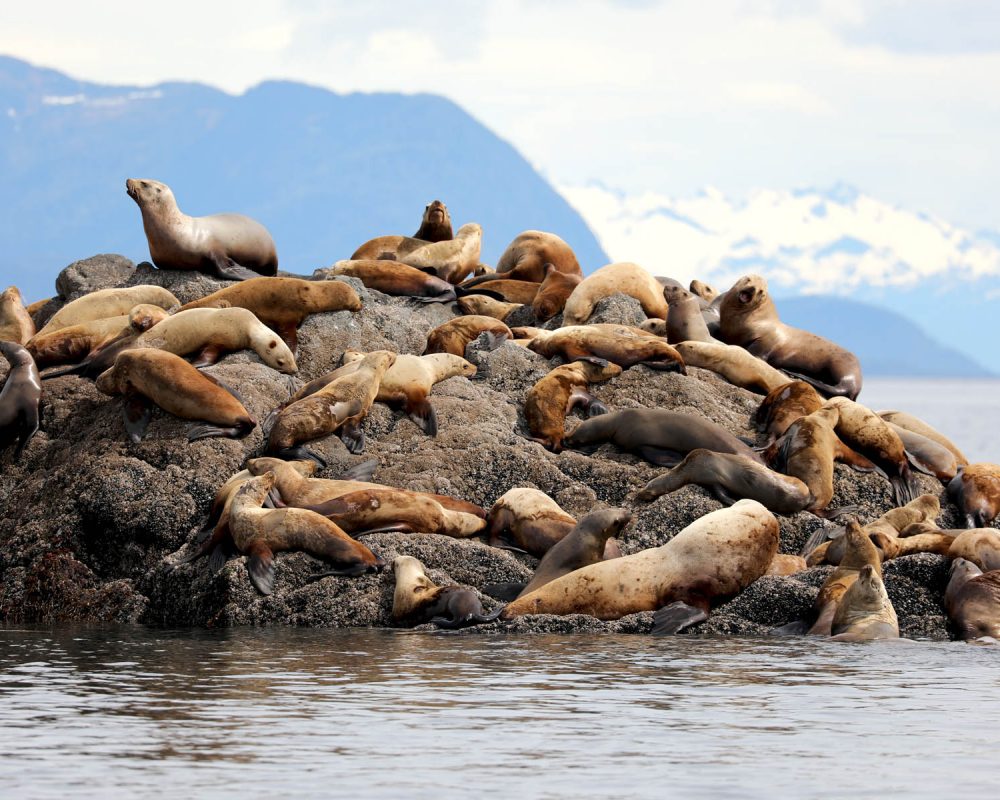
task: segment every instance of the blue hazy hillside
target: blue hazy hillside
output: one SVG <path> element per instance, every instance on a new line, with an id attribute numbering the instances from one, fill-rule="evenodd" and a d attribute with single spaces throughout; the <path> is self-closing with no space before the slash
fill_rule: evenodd
<path id="1" fill-rule="evenodd" d="M 493 264 L 514 235 L 529 227 L 556 231 L 573 246 L 584 269 L 593 270 L 609 261 L 584 221 L 517 151 L 448 99 L 434 95 L 340 94 L 292 82 L 266 82 L 237 97 L 200 84 L 168 83 L 146 88 L 89 84 L 12 58 L 0 58 L 0 285 L 16 283 L 29 301 L 52 294 L 55 275 L 69 262 L 100 252 L 120 252 L 137 261 L 149 258 L 139 213 L 123 188 L 126 177 L 151 177 L 171 184 L 183 212 L 194 215 L 236 210 L 261 220 L 275 237 L 282 269 L 304 273 L 349 256 L 360 243 L 379 234 L 413 234 L 425 204 L 438 197 L 448 204 L 455 226 L 474 220 L 484 227 L 483 260 Z"/>

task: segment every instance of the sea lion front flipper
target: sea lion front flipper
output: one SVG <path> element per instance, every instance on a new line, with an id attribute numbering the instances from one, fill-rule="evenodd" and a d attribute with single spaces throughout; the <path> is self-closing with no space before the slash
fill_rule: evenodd
<path id="1" fill-rule="evenodd" d="M 210 257 L 211 262 L 215 269 L 216 275 L 222 279 L 234 281 L 241 281 L 261 277 L 261 273 L 249 269 L 239 264 L 232 259 L 220 254 L 213 253 Z"/>
<path id="2" fill-rule="evenodd" d="M 512 582 L 510 583 L 497 583 L 484 585 L 481 591 L 493 598 L 507 602 L 510 602 L 516 599 L 527 585 L 527 583 L 520 583 Z"/>
<path id="3" fill-rule="evenodd" d="M 351 467 L 343 472 L 338 479 L 348 481 L 371 482 L 375 471 L 378 467 L 379 463 L 377 459 L 369 459 Z"/>
<path id="4" fill-rule="evenodd" d="M 736 498 L 732 497 L 725 489 L 717 484 L 715 484 L 708 489 L 713 496 L 726 507 L 734 505 L 737 502 Z"/>
<path id="5" fill-rule="evenodd" d="M 314 461 L 324 468 L 327 466 L 326 460 L 317 454 L 300 445 L 296 447 L 291 447 L 279 449 L 274 451 L 270 454 L 278 458 L 289 461 L 302 460 L 310 460 Z"/>
<path id="6" fill-rule="evenodd" d="M 659 609 L 654 613 L 652 635 L 673 635 L 690 626 L 706 620 L 709 616 L 707 611 L 680 601 L 676 601 Z"/>
<path id="7" fill-rule="evenodd" d="M 683 455 L 673 450 L 647 445 L 638 448 L 638 455 L 645 460 L 657 466 L 670 467 L 676 466 L 683 459 Z"/>
<path id="8" fill-rule="evenodd" d="M 245 553 L 247 557 L 247 564 L 250 580 L 260 593 L 266 596 L 273 592 L 275 575 L 272 550 L 267 544 L 261 541 L 255 541 L 250 543 Z"/>
<path id="9" fill-rule="evenodd" d="M 349 451 L 353 454 L 358 454 L 364 451 L 365 443 L 365 436 L 359 420 L 348 420 L 338 429 L 338 435 Z"/>
<path id="10" fill-rule="evenodd" d="M 436 413 L 428 398 L 423 399 L 411 402 L 408 401 L 405 408 L 408 418 L 412 420 L 424 433 L 431 437 L 436 437 L 438 430 Z"/>
<path id="11" fill-rule="evenodd" d="M 800 550 L 799 556 L 807 557 L 815 550 L 828 540 L 829 534 L 826 528 L 822 527 L 817 527 L 810 535 L 805 542 Z"/>
<path id="12" fill-rule="evenodd" d="M 133 442 L 137 443 L 141 441 L 147 430 L 152 414 L 152 403 L 144 396 L 135 392 L 132 392 L 126 395 L 123 407 L 123 413 L 126 430 Z"/>
<path id="13" fill-rule="evenodd" d="M 834 459 L 843 463 L 858 472 L 865 473 L 878 472 L 885 476 L 883 472 L 870 460 L 841 442 L 834 445 Z"/>
<path id="14" fill-rule="evenodd" d="M 225 534 L 217 545 L 216 545 L 211 554 L 208 562 L 209 570 L 214 574 L 223 568 L 228 560 L 238 555 L 238 551 L 227 526 Z"/>
<path id="15" fill-rule="evenodd" d="M 252 428 L 246 428 L 242 426 L 228 427 L 218 426 L 205 423 L 205 424 L 194 425 L 188 428 L 188 442 L 190 443 L 204 439 L 211 438 L 230 438 L 234 439 L 241 438 L 249 433 Z"/>
<path id="16" fill-rule="evenodd" d="M 191 362 L 193 366 L 199 369 L 216 364 L 221 357 L 224 351 L 223 347 L 219 345 L 206 345 L 196 356 Z"/>

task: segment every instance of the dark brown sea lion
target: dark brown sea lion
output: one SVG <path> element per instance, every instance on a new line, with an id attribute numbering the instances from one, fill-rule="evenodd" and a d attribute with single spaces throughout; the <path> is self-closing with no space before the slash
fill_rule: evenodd
<path id="1" fill-rule="evenodd" d="M 592 357 L 609 361 L 619 365 L 624 369 L 640 364 L 656 370 L 673 371 L 687 374 L 683 359 L 676 350 L 662 339 L 639 329 L 620 325 L 593 324 L 561 327 L 553 331 L 536 330 L 528 348 L 548 358 L 559 356 L 568 361 Z"/>
<path id="2" fill-rule="evenodd" d="M 109 395 L 125 395 L 123 410 L 126 430 L 134 443 L 143 438 L 151 417 L 150 403 L 177 417 L 209 423 L 190 428 L 188 442 L 215 437 L 242 438 L 249 434 L 257 424 L 234 392 L 212 376 L 199 370 L 180 357 L 168 352 L 149 348 L 124 351 L 118 355 L 113 367 L 99 377 L 96 383 L 97 390 Z"/>
<path id="3" fill-rule="evenodd" d="M 583 279 L 581 275 L 574 273 L 565 273 L 558 270 L 555 265 L 549 264 L 543 280 L 532 301 L 532 310 L 536 319 L 541 322 L 547 321 L 562 311 L 568 298 Z"/>
<path id="4" fill-rule="evenodd" d="M 739 279 L 725 295 L 720 307 L 720 337 L 726 342 L 744 347 L 773 366 L 809 383 L 826 396 L 842 395 L 854 400 L 862 388 L 862 376 L 860 364 L 852 353 L 817 335 L 788 326 L 781 322 L 768 292 L 766 279 L 757 275 L 750 275 Z"/>
<path id="5" fill-rule="evenodd" d="M 439 200 L 434 200 L 425 207 L 420 226 L 412 238 L 431 243 L 450 240 L 454 238 L 450 214 L 444 203 Z"/>
<path id="6" fill-rule="evenodd" d="M 1000 570 L 993 570 L 985 573 L 970 561 L 960 558 L 954 561 L 951 568 L 951 575 L 945 594 L 945 605 L 950 621 L 961 639 L 969 641 L 984 637 L 1000 638 Z"/>
<path id="7" fill-rule="evenodd" d="M 563 440 L 566 447 L 591 453 L 605 443 L 611 443 L 658 466 L 674 466 L 688 453 L 701 447 L 715 452 L 739 454 L 760 464 L 760 456 L 752 449 L 716 423 L 693 414 L 662 409 L 633 408 L 613 412 L 589 419 L 579 425 Z"/>
<path id="8" fill-rule="evenodd" d="M 857 578 L 844 593 L 837 606 L 831 629 L 833 638 L 842 641 L 864 641 L 900 638 L 897 616 L 888 596 L 878 568 L 874 565 L 867 564 L 860 569 Z"/>
<path id="9" fill-rule="evenodd" d="M 16 286 L 10 286 L 0 294 L 0 341 L 10 341 L 23 345 L 27 343 L 35 333 L 36 329 L 32 318 L 23 304 L 20 292 Z"/>
<path id="10" fill-rule="evenodd" d="M 329 274 L 356 277 L 368 288 L 390 295 L 410 297 L 419 302 L 450 302 L 456 299 L 455 287 L 438 277 L 397 261 L 369 259 L 337 261 L 329 270 Z"/>
<path id="11" fill-rule="evenodd" d="M 824 403 L 823 399 L 810 384 L 803 381 L 792 381 L 772 389 L 758 407 L 754 420 L 757 430 L 768 434 L 768 444 L 780 438 L 795 421 L 820 409 Z"/>
<path id="12" fill-rule="evenodd" d="M 200 299 L 188 303 L 180 309 L 241 307 L 250 311 L 262 322 L 278 333 L 294 353 L 297 346 L 297 328 L 310 314 L 345 310 L 356 311 L 361 310 L 361 302 L 353 288 L 341 281 L 314 281 L 288 277 L 251 278 L 240 284 L 229 286 Z"/>
<path id="13" fill-rule="evenodd" d="M 452 319 L 428 332 L 424 355 L 436 353 L 448 353 L 464 358 L 466 346 L 484 333 L 488 334 L 492 346 L 496 346 L 513 337 L 510 329 L 502 322 L 491 317 L 476 315 L 467 315 Z"/>
<path id="14" fill-rule="evenodd" d="M 455 585 L 437 586 L 426 575 L 423 564 L 414 557 L 402 555 L 394 559 L 395 588 L 393 597 L 392 618 L 397 624 L 416 625 L 432 623 L 444 628 L 454 629 L 491 621 L 497 618 L 499 611 L 489 614 L 483 612 L 481 602 L 474 592 L 469 589 Z"/>
<path id="15" fill-rule="evenodd" d="M 139 206 L 153 264 L 160 269 L 193 270 L 205 272 L 227 280 L 242 280 L 260 275 L 276 276 L 278 261 L 274 241 L 264 226 L 245 215 L 228 213 L 199 217 L 191 217 L 181 212 L 170 188 L 161 182 L 143 179 L 128 179 L 126 183 L 127 193 Z"/>
<path id="16" fill-rule="evenodd" d="M 695 484 L 708 489 L 717 500 L 728 506 L 740 499 L 748 498 L 758 501 L 774 513 L 793 514 L 803 510 L 811 504 L 813 499 L 807 486 L 797 478 L 780 474 L 743 455 L 715 452 L 700 448 L 690 451 L 681 462 L 669 472 L 650 481 L 636 496 L 637 500 L 649 502 L 664 494 L 671 493 L 689 484 Z"/>
<path id="17" fill-rule="evenodd" d="M 645 268 L 630 262 L 619 262 L 604 266 L 585 278 L 567 299 L 564 309 L 563 324 L 567 326 L 583 325 L 590 317 L 597 302 L 604 298 L 620 293 L 637 299 L 647 316 L 667 320 L 668 309 L 661 284 Z"/>
<path id="18" fill-rule="evenodd" d="M 956 475 L 949 483 L 947 489 L 949 497 L 959 508 L 964 518 L 967 528 L 983 528 L 990 524 L 1000 512 L 1000 466 L 988 463 L 977 463 L 961 466 Z"/>
<path id="19" fill-rule="evenodd" d="M 582 272 L 575 254 L 566 242 L 557 235 L 543 231 L 529 230 L 521 233 L 509 244 L 497 263 L 496 270 L 497 274 L 508 278 L 540 283 L 544 280 L 550 265 L 558 272 L 567 275 L 574 275 L 582 277 Z"/>
<path id="20" fill-rule="evenodd" d="M 680 286 L 667 286 L 662 290 L 669 309 L 666 320 L 667 339 L 670 344 L 689 341 L 706 342 L 716 341 L 710 333 L 701 312 L 702 300 Z"/>
<path id="21" fill-rule="evenodd" d="M 893 411 L 882 411 L 877 414 L 887 421 L 897 426 L 926 437 L 942 445 L 954 454 L 959 466 L 967 465 L 969 461 L 964 455 L 949 439 L 922 420 L 905 412 Z"/>
<path id="22" fill-rule="evenodd" d="M 0 341 L 0 352 L 10 365 L 0 396 L 0 449 L 16 443 L 13 460 L 17 461 L 27 444 L 39 429 L 40 418 L 41 384 L 38 370 L 28 350 L 18 343 L 11 341 Z"/>
<path id="23" fill-rule="evenodd" d="M 586 391 L 589 384 L 607 381 L 621 374 L 622 368 L 616 364 L 598 359 L 572 362 L 555 368 L 534 384 L 527 394 L 524 405 L 524 412 L 528 427 L 535 441 L 556 452 L 562 450 L 562 440 L 565 434 L 565 418 L 575 407 L 581 407 L 591 416 L 607 412 L 607 408 Z"/>
<path id="24" fill-rule="evenodd" d="M 140 285 L 134 287 L 105 289 L 89 293 L 65 305 L 50 318 L 45 325 L 38 330 L 37 335 L 44 335 L 63 328 L 96 320 L 125 315 L 133 308 L 142 304 L 154 305 L 167 310 L 180 306 L 176 297 L 165 288 L 153 285 Z"/>

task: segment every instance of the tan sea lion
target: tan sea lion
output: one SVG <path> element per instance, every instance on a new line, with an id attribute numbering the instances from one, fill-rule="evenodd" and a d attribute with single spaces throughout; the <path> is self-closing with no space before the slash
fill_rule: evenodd
<path id="1" fill-rule="evenodd" d="M 870 566 L 881 578 L 881 559 L 878 551 L 865 530 L 852 518 L 848 523 L 844 534 L 846 547 L 840 563 L 824 582 L 817 596 L 814 606 L 817 612 L 817 618 L 808 634 L 831 636 L 840 601 L 849 588 L 858 578 L 863 567 Z"/>
<path id="2" fill-rule="evenodd" d="M 972 562 L 959 558 L 954 561 L 951 567 L 951 575 L 945 594 L 945 605 L 950 621 L 961 639 L 968 641 L 984 637 L 1000 638 L 1000 570 L 992 570 L 985 573 Z"/>
<path id="3" fill-rule="evenodd" d="M 337 565 L 336 571 L 328 574 L 351 576 L 377 571 L 384 563 L 363 544 L 351 538 L 332 522 L 316 513 L 299 508 L 266 509 L 260 508 L 275 483 L 273 475 L 263 475 L 249 480 L 238 489 L 231 505 L 229 527 L 237 549 L 247 557 L 247 567 L 251 581 L 261 594 L 268 595 L 273 591 L 275 575 L 273 559 L 275 551 L 302 550 L 316 557 Z"/>
<path id="4" fill-rule="evenodd" d="M 497 346 L 507 339 L 512 338 L 511 330 L 502 322 L 491 317 L 476 315 L 467 315 L 454 318 L 430 331 L 427 336 L 427 343 L 424 354 L 447 353 L 464 358 L 466 347 L 483 333 L 487 333 L 492 347 Z"/>
<path id="5" fill-rule="evenodd" d="M 675 345 L 681 342 L 715 342 L 701 313 L 702 301 L 692 293 L 679 286 L 667 286 L 662 290 L 669 309 L 666 321 L 666 335 L 669 343 Z"/>
<path id="6" fill-rule="evenodd" d="M 768 432 L 768 444 L 783 436 L 793 422 L 820 409 L 824 403 L 823 399 L 810 384 L 803 381 L 792 381 L 771 390 L 760 404 L 754 418 L 758 432 Z"/>
<path id="7" fill-rule="evenodd" d="M 472 294 L 458 298 L 457 305 L 463 314 L 470 315 L 488 316 L 503 321 L 513 312 L 523 306 L 521 304 L 504 302 L 489 296 Z"/>
<path id="8" fill-rule="evenodd" d="M 467 284 L 457 287 L 457 293 L 462 296 L 469 294 L 480 294 L 492 297 L 501 301 L 517 304 L 532 304 L 542 283 L 507 279 L 494 276 L 490 279 L 477 283 L 473 287 Z"/>
<path id="9" fill-rule="evenodd" d="M 439 200 L 434 200 L 425 207 L 420 226 L 412 238 L 431 243 L 450 240 L 454 238 L 450 214 L 444 203 Z"/>
<path id="10" fill-rule="evenodd" d="M 787 384 L 787 376 L 772 367 L 765 361 L 751 354 L 743 348 L 716 342 L 694 341 L 684 341 L 675 345 L 677 352 L 681 354 L 686 365 L 708 369 L 718 374 L 734 385 L 764 395 L 780 386 Z"/>
<path id="11" fill-rule="evenodd" d="M 539 283 L 543 282 L 551 267 L 560 274 L 582 276 L 581 268 L 573 251 L 565 241 L 555 234 L 536 230 L 529 230 L 521 233 L 509 244 L 497 263 L 496 273 L 508 278 Z"/>
<path id="12" fill-rule="evenodd" d="M 398 354 L 394 363 L 383 376 L 376 397 L 376 401 L 402 407 L 409 418 L 429 436 L 436 436 L 438 430 L 436 413 L 428 398 L 434 384 L 455 376 L 470 377 L 476 374 L 477 368 L 462 357 L 446 352 L 420 356 Z M 343 356 L 344 364 L 360 361 L 366 354 L 348 349 Z"/>
<path id="13" fill-rule="evenodd" d="M 660 338 L 639 329 L 621 325 L 594 324 L 562 327 L 553 331 L 536 330 L 528 348 L 547 358 L 559 356 L 568 361 L 592 357 L 613 362 L 625 369 L 640 364 L 656 370 L 674 371 L 686 374 L 684 362 L 678 351 Z"/>
<path id="14" fill-rule="evenodd" d="M 720 306 L 720 338 L 727 343 L 744 347 L 776 368 L 784 370 L 793 377 L 810 383 L 825 396 L 842 395 L 854 400 L 862 389 L 861 367 L 856 356 L 845 349 L 817 335 L 782 324 L 769 294 L 766 280 L 757 274 L 740 278 L 725 295 Z"/>
<path id="15" fill-rule="evenodd" d="M 367 354 L 358 362 L 355 370 L 334 380 L 315 393 L 285 407 L 278 415 L 268 436 L 267 453 L 282 458 L 309 458 L 323 462 L 320 457 L 303 448 L 302 443 L 325 437 L 337 432 L 351 453 L 360 453 L 364 446 L 364 435 L 360 426 L 376 397 L 383 376 L 396 360 L 396 353 L 382 350 Z"/>
<path id="16" fill-rule="evenodd" d="M 35 326 L 29 313 L 24 306 L 20 292 L 16 286 L 9 286 L 0 296 L 0 341 L 11 341 L 21 345 L 25 344 L 35 335 Z"/>
<path id="17" fill-rule="evenodd" d="M 857 578 L 844 593 L 837 606 L 832 625 L 831 632 L 834 639 L 844 641 L 864 641 L 899 638 L 899 631 L 897 615 L 889 599 L 879 570 L 873 565 L 867 564 L 860 569 Z"/>
<path id="18" fill-rule="evenodd" d="M 601 267 L 581 282 L 567 299 L 563 314 L 563 324 L 567 326 L 584 324 L 590 317 L 597 302 L 606 297 L 620 293 L 633 297 L 639 302 L 648 317 L 667 319 L 668 307 L 663 295 L 663 288 L 647 270 L 632 262 L 618 262 Z"/>
<path id="19" fill-rule="evenodd" d="M 802 556 L 778 553 L 773 558 L 765 574 L 769 576 L 791 576 L 808 568 L 806 561 Z"/>
<path id="20" fill-rule="evenodd" d="M 453 238 L 432 243 L 427 243 L 404 254 L 399 254 L 396 259 L 412 267 L 431 272 L 441 279 L 455 286 L 472 273 L 478 266 L 481 252 L 482 232 L 481 226 L 475 223 L 467 223 L 459 228 Z"/>
<path id="21" fill-rule="evenodd" d="M 395 588 L 393 596 L 392 617 L 397 624 L 416 625 L 432 623 L 444 628 L 454 629 L 491 621 L 497 618 L 499 611 L 489 614 L 484 613 L 479 599 L 473 590 L 455 585 L 437 586 L 427 577 L 423 564 L 414 557 L 403 555 L 393 559 L 393 569 L 395 576 Z"/>
<path id="22" fill-rule="evenodd" d="M 215 437 L 241 438 L 249 434 L 257 424 L 232 390 L 210 375 L 199 370 L 178 356 L 162 350 L 145 348 L 120 352 L 113 366 L 97 379 L 96 388 L 107 395 L 124 395 L 125 428 L 133 442 L 141 441 L 151 416 L 150 402 L 167 412 L 182 419 L 202 420 L 209 424 L 191 427 L 188 437 L 189 442 Z"/>
<path id="23" fill-rule="evenodd" d="M 919 553 L 933 553 L 949 556 L 955 535 L 942 532 L 929 532 L 911 535 L 905 538 L 893 537 L 880 533 L 873 533 L 869 536 L 879 550 L 882 561 L 888 561 L 907 555 Z"/>
<path id="24" fill-rule="evenodd" d="M 16 443 L 13 460 L 17 461 L 27 444 L 39 429 L 42 390 L 38 370 L 28 350 L 17 342 L 0 340 L 0 353 L 10 364 L 0 395 L 0 448 L 4 449 L 10 445 Z"/>
<path id="25" fill-rule="evenodd" d="M 553 264 L 549 264 L 542 281 L 532 301 L 532 310 L 536 319 L 541 322 L 547 321 L 562 311 L 568 298 L 584 278 L 579 274 L 562 272 Z"/>
<path id="26" fill-rule="evenodd" d="M 942 533 L 956 533 L 947 554 L 950 558 L 963 558 L 972 562 L 985 572 L 1000 570 L 1000 532 L 992 528 L 984 528 L 959 531 L 942 531 Z"/>
<path id="27" fill-rule="evenodd" d="M 55 313 L 36 334 L 43 335 L 62 328 L 80 324 L 95 320 L 125 315 L 134 307 L 141 304 L 151 304 L 168 310 L 181 305 L 176 297 L 165 288 L 152 285 L 140 285 L 134 287 L 99 290 L 85 295 L 69 303 Z"/>
<path id="28" fill-rule="evenodd" d="M 346 310 L 357 311 L 361 309 L 361 302 L 355 290 L 344 282 L 334 280 L 318 281 L 287 277 L 257 277 L 239 284 L 226 287 L 207 296 L 182 306 L 181 311 L 197 308 L 222 308 L 237 307 L 249 310 L 262 322 L 276 331 L 294 352 L 297 345 L 297 328 L 311 314 Z"/>
<path id="29" fill-rule="evenodd" d="M 533 438 L 549 449 L 557 452 L 562 449 L 562 440 L 565 434 L 565 418 L 576 406 L 584 409 L 590 417 L 607 412 L 607 408 L 586 391 L 589 384 L 607 381 L 621 374 L 622 368 L 616 364 L 598 359 L 575 361 L 555 368 L 534 384 L 527 394 L 524 405 L 524 414 Z"/>
<path id="30" fill-rule="evenodd" d="M 215 363 L 224 353 L 246 349 L 253 350 L 265 364 L 282 373 L 293 373 L 297 371 L 295 357 L 280 336 L 265 325 L 250 311 L 243 308 L 197 308 L 178 312 L 156 324 L 136 339 L 135 346 L 139 348 L 153 348 L 180 355 L 199 354 L 193 362 L 195 366 L 205 366 Z"/>
<path id="31" fill-rule="evenodd" d="M 339 260 L 327 270 L 329 274 L 359 278 L 367 289 L 376 290 L 388 295 L 409 297 L 418 302 L 429 303 L 446 303 L 456 299 L 455 287 L 438 277 L 397 261 L 369 259 Z"/>
<path id="32" fill-rule="evenodd" d="M 514 488 L 502 495 L 494 504 L 488 513 L 488 544 L 498 547 L 504 540 L 538 558 L 542 556 L 576 526 L 576 519 L 567 513 L 552 499 L 540 490 L 529 488 Z"/>
<path id="33" fill-rule="evenodd" d="M 905 412 L 893 411 L 882 411 L 877 414 L 888 422 L 928 438 L 942 445 L 954 454 L 959 466 L 968 465 L 968 460 L 956 446 L 946 437 L 922 420 Z"/>
<path id="34" fill-rule="evenodd" d="M 793 514 L 808 508 L 813 499 L 807 486 L 797 478 L 778 473 L 743 455 L 715 452 L 700 448 L 689 452 L 679 464 L 668 472 L 650 481 L 636 496 L 638 501 L 649 502 L 664 494 L 671 493 L 689 484 L 696 484 L 709 490 L 715 498 L 727 506 L 745 498 L 756 500 L 776 514 Z"/>
<path id="35" fill-rule="evenodd" d="M 715 288 L 697 279 L 693 279 L 690 283 L 689 288 L 690 292 L 706 302 L 710 303 L 718 297 L 719 293 Z"/>
<path id="36" fill-rule="evenodd" d="M 242 280 L 260 275 L 276 276 L 278 261 L 274 241 L 264 226 L 245 215 L 228 213 L 193 218 L 181 212 L 170 188 L 161 182 L 144 179 L 127 179 L 126 184 L 127 194 L 139 205 L 152 261 L 158 269 L 197 270 L 228 280 Z"/>
<path id="37" fill-rule="evenodd" d="M 931 475 L 946 483 L 956 476 L 958 469 L 958 461 L 954 454 L 945 446 L 927 437 L 901 427 L 890 422 L 889 426 L 899 437 L 903 443 L 905 451 L 913 466 L 926 474 Z"/>
<path id="38" fill-rule="evenodd" d="M 988 463 L 977 463 L 961 466 L 956 475 L 949 483 L 947 488 L 948 496 L 958 507 L 964 517 L 967 528 L 983 528 L 990 524 L 1000 512 L 1000 466 Z"/>
<path id="39" fill-rule="evenodd" d="M 575 570 L 519 598 L 504 609 L 501 618 L 508 619 L 527 614 L 586 614 L 605 620 L 617 619 L 628 614 L 658 609 L 654 632 L 672 633 L 707 617 L 711 605 L 739 593 L 766 571 L 778 549 L 779 526 L 773 515 L 756 501 L 744 500 L 729 508 L 709 513 L 688 526 L 663 546 Z"/>

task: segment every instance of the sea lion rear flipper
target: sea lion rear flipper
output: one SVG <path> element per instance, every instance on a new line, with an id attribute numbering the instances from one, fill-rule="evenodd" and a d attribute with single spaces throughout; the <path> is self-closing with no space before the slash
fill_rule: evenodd
<path id="1" fill-rule="evenodd" d="M 355 420 L 348 420 L 338 429 L 338 435 L 349 451 L 353 454 L 358 454 L 364 451 L 365 443 L 365 436 L 359 421 Z"/>
<path id="2" fill-rule="evenodd" d="M 684 629 L 707 619 L 709 615 L 707 611 L 680 601 L 676 601 L 659 609 L 654 613 L 652 635 L 674 635 Z"/>
<path id="3" fill-rule="evenodd" d="M 270 595 L 273 591 L 275 575 L 273 560 L 273 553 L 268 545 L 263 542 L 257 541 L 250 544 L 246 552 L 247 558 L 247 564 L 250 580 L 260 593 L 264 595 Z"/>
<path id="4" fill-rule="evenodd" d="M 820 611 L 816 621 L 808 631 L 809 635 L 831 636 L 833 622 L 838 606 L 837 602 L 828 602 Z"/>
<path id="5" fill-rule="evenodd" d="M 206 424 L 194 425 L 188 428 L 188 441 L 189 443 L 209 438 L 230 438 L 234 439 L 241 438 L 249 433 L 253 427 L 238 426 L 228 427 Z"/>
<path id="6" fill-rule="evenodd" d="M 132 441 L 136 443 L 140 442 L 145 434 L 152 415 L 152 403 L 142 395 L 132 392 L 126 396 L 123 407 L 123 413 L 126 430 Z"/>
<path id="7" fill-rule="evenodd" d="M 526 583 L 520 583 L 512 582 L 510 583 L 500 583 L 488 584 L 482 587 L 482 592 L 496 599 L 508 602 L 514 601 L 527 585 Z"/>
<path id="8" fill-rule="evenodd" d="M 288 461 L 301 460 L 311 460 L 316 462 L 322 467 L 326 468 L 327 464 L 325 459 L 317 454 L 300 445 L 296 447 L 290 447 L 276 450 L 268 454 Z"/>
<path id="9" fill-rule="evenodd" d="M 431 437 L 436 437 L 438 430 L 436 412 L 427 397 L 413 402 L 408 402 L 406 406 L 406 411 L 408 418 L 412 420 L 424 433 Z"/>
<path id="10" fill-rule="evenodd" d="M 225 280 L 240 281 L 261 277 L 261 273 L 246 268 L 227 257 L 213 255 L 211 259 L 216 271 L 217 276 Z"/>
<path id="11" fill-rule="evenodd" d="M 803 545 L 800 551 L 799 556 L 806 557 L 823 544 L 828 538 L 828 532 L 826 528 L 822 527 L 818 527 L 812 532 Z"/>
<path id="12" fill-rule="evenodd" d="M 377 459 L 369 459 L 347 469 L 340 475 L 339 480 L 350 481 L 369 482 L 372 480 L 375 471 L 378 467 L 379 463 Z"/>
<path id="13" fill-rule="evenodd" d="M 912 468 L 922 473 L 932 477 L 938 477 L 937 473 L 932 470 L 917 458 L 909 451 L 904 451 L 907 459 Z M 43 379 L 47 376 L 42 375 Z"/>
<path id="14" fill-rule="evenodd" d="M 792 636 L 807 635 L 809 628 L 809 623 L 805 620 L 797 620 L 781 626 L 773 628 L 769 631 L 769 635 L 780 636 Z"/>
<path id="15" fill-rule="evenodd" d="M 639 448 L 638 453 L 641 458 L 657 466 L 672 467 L 677 465 L 683 459 L 683 455 L 673 450 L 647 445 Z"/>
<path id="16" fill-rule="evenodd" d="M 726 507 L 734 505 L 737 502 L 736 498 L 732 497 L 725 489 L 717 484 L 715 484 L 708 489 L 714 497 Z"/>
<path id="17" fill-rule="evenodd" d="M 206 345 L 195 357 L 191 362 L 193 366 L 199 369 L 216 364 L 225 350 L 219 345 Z"/>
<path id="18" fill-rule="evenodd" d="M 595 397 L 582 389 L 574 389 L 571 393 L 567 403 L 566 413 L 568 414 L 578 407 L 585 411 L 588 419 L 608 413 L 608 408 Z"/>
<path id="19" fill-rule="evenodd" d="M 794 380 L 804 381 L 812 386 L 819 392 L 827 398 L 835 396 L 850 396 L 847 392 L 840 388 L 824 382 L 810 376 L 804 374 L 791 371 L 787 369 L 781 369 Z"/>

